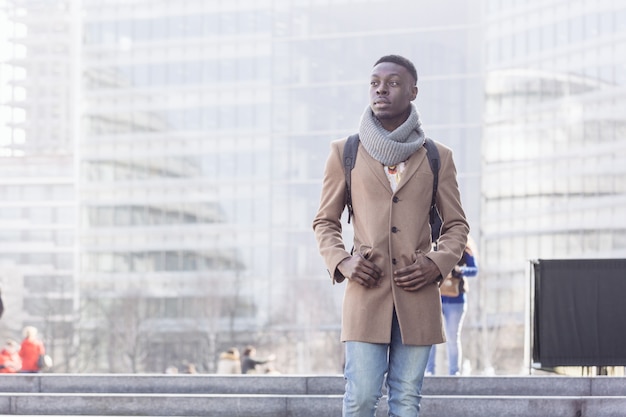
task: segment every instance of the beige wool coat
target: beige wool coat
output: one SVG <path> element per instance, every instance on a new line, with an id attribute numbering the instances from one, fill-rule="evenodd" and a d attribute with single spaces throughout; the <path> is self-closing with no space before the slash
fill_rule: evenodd
<path id="1" fill-rule="evenodd" d="M 347 279 L 342 310 L 342 341 L 360 341 L 374 343 L 389 343 L 394 307 L 396 311 L 404 343 L 411 345 L 427 345 L 445 342 L 442 318 L 439 285 L 434 283 L 414 292 L 407 291 L 397 286 L 391 278 L 393 271 L 413 263 L 418 252 L 422 252 L 435 263 L 444 277 L 449 273 L 460 258 L 466 244 L 469 227 L 461 204 L 452 150 L 437 142 L 441 162 L 437 195 L 437 203 L 443 222 L 442 230 L 437 251 L 431 251 L 431 235 L 429 221 L 429 209 L 432 195 L 433 177 L 424 146 L 415 152 L 406 162 L 402 177 L 395 192 L 391 188 L 382 164 L 371 157 L 360 144 L 351 178 L 354 237 L 354 253 L 360 253 L 384 271 L 381 285 L 376 288 L 368 288 Z M 341 282 L 345 279 L 336 266 L 350 254 L 342 238 L 341 214 L 344 210 L 346 189 L 342 155 L 346 138 L 332 142 L 324 174 L 319 210 L 313 222 L 313 227 L 321 255 L 334 282 Z"/>

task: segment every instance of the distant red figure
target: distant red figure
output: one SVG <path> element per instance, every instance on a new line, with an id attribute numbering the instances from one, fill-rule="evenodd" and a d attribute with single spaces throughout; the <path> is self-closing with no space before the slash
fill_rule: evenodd
<path id="1" fill-rule="evenodd" d="M 22 361 L 22 365 L 21 372 L 40 372 L 39 361 L 40 356 L 45 355 L 45 349 L 43 344 L 37 337 L 37 328 L 30 326 L 24 328 L 23 333 L 24 339 L 23 339 L 19 353 Z"/>
<path id="2" fill-rule="evenodd" d="M 0 352 L 0 373 L 15 373 L 21 370 L 22 362 L 18 351 L 19 349 L 19 344 L 15 341 L 10 339 L 6 343 L 4 347 Z"/>

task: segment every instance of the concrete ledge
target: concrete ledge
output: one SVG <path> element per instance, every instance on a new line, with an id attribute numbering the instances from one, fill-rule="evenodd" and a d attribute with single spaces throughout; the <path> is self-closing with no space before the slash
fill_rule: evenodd
<path id="1" fill-rule="evenodd" d="M 591 390 L 590 395 L 595 396 L 626 396 L 626 377 L 597 377 L 591 379 Z M 626 411 L 622 414 L 626 415 Z"/>
<path id="2" fill-rule="evenodd" d="M 342 396 L 217 395 L 99 394 L 0 394 L 0 413 L 4 415 L 73 415 L 128 416 L 135 415 L 170 416 L 255 417 L 304 417 L 337 416 L 341 414 Z M 424 396 L 422 402 L 422 416 L 427 417 L 527 417 L 623 417 L 626 409 L 626 397 L 613 397 L 493 396 Z M 378 417 L 386 416 L 387 404 L 383 399 L 377 413 Z"/>
<path id="3" fill-rule="evenodd" d="M 582 413 L 582 417 L 591 417 L 595 416 L 604 417 L 623 417 L 626 413 L 626 397 L 616 397 L 613 396 L 609 397 L 595 397 L 589 398 L 582 404 L 583 408 Z"/>
<path id="4" fill-rule="evenodd" d="M 422 403 L 422 414 L 426 417 L 563 417 L 623 417 L 626 409 L 626 397 L 570 397 L 536 396 L 532 397 L 514 396 L 471 396 L 467 397 L 455 396 L 437 396 L 433 397 L 424 397 Z"/>
<path id="5" fill-rule="evenodd" d="M 559 396 L 626 396 L 626 378 L 602 376 L 589 377 L 549 376 L 497 376 L 493 377 L 481 376 L 471 376 L 465 377 L 454 376 L 448 377 L 433 376 L 424 378 L 423 395 L 492 395 Z"/>
<path id="6" fill-rule="evenodd" d="M 423 386 L 423 394 L 428 395 L 481 395 L 485 396 L 500 395 L 514 396 L 518 395 L 531 396 L 592 396 L 592 378 L 588 377 L 536 376 L 499 376 L 495 377 L 477 376 L 462 377 L 450 376 L 432 376 L 425 378 Z M 611 384 L 616 382 L 611 380 Z"/>
<path id="7" fill-rule="evenodd" d="M 344 391 L 345 382 L 341 375 L 319 376 L 295 375 L 233 375 L 229 376 L 208 374 L 190 375 L 138 374 L 0 374 L 0 392 L 45 393 L 155 393 L 182 394 L 266 394 L 289 395 L 341 395 Z M 619 396 L 626 395 L 626 378 L 621 377 L 509 376 L 498 376 L 494 377 L 474 376 L 447 377 L 431 376 L 424 379 L 423 395 L 476 395 L 575 396 Z"/>
<path id="8" fill-rule="evenodd" d="M 291 375 L 236 375 L 92 374 L 17 374 L 13 375 L 0 375 L 0 415 L 48 415 L 130 416 L 135 415 L 170 416 L 254 417 L 299 417 L 340 416 L 345 381 L 341 375 L 321 376 Z M 429 417 L 626 417 L 626 377 L 507 376 L 495 377 L 435 377 L 425 378 L 421 415 Z M 382 398 L 376 416 L 383 417 L 387 416 L 387 400 Z"/>
<path id="9" fill-rule="evenodd" d="M 0 413 L 7 415 L 95 415 L 109 416 L 132 415 L 169 416 L 253 417 L 296 417 L 331 416 L 341 411 L 341 396 L 291 396 L 269 395 L 204 395 L 112 394 L 0 394 Z"/>
<path id="10" fill-rule="evenodd" d="M 205 374 L 195 375 L 99 374 L 0 374 L 0 392 L 45 393 L 165 393 L 194 394 L 247 394 L 330 395 L 343 393 L 345 383 L 342 376 L 325 376 L 269 375 L 265 376 L 237 375 L 225 376 Z"/>

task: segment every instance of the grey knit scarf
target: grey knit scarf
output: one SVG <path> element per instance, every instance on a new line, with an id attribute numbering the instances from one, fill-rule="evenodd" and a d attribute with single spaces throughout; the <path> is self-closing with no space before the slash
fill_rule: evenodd
<path id="1" fill-rule="evenodd" d="M 370 107 L 368 106 L 362 115 L 360 124 L 359 133 L 360 140 L 366 151 L 374 158 L 386 166 L 391 166 L 407 160 L 411 155 L 423 145 L 425 137 L 416 107 L 411 103 L 411 111 L 407 120 L 395 130 L 390 132 L 383 128 L 378 119 L 374 116 Z"/>

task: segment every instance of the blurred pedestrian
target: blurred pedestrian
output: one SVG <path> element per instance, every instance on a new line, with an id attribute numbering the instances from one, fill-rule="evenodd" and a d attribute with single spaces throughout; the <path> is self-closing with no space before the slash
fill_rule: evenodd
<path id="1" fill-rule="evenodd" d="M 236 347 L 231 347 L 225 351 L 220 354 L 217 365 L 217 374 L 242 374 L 241 359 L 239 351 Z"/>
<path id="2" fill-rule="evenodd" d="M 40 357 L 45 358 L 45 348 L 43 342 L 37 338 L 38 332 L 36 328 L 32 326 L 26 326 L 23 330 L 23 341 L 22 341 L 19 353 L 22 361 L 22 365 L 21 372 L 34 373 L 41 371 L 40 361 Z"/>
<path id="3" fill-rule="evenodd" d="M 164 372 L 166 374 L 179 374 L 178 367 L 177 367 L 173 365 L 168 365 L 170 366 L 167 366 Z"/>
<path id="4" fill-rule="evenodd" d="M 19 345 L 15 340 L 9 339 L 6 343 L 4 347 L 0 352 L 0 373 L 15 373 L 20 371 L 22 363 L 19 353 Z"/>
<path id="5" fill-rule="evenodd" d="M 241 370 L 243 374 L 252 374 L 258 372 L 257 366 L 266 364 L 271 361 L 275 360 L 275 355 L 269 355 L 267 358 L 261 359 L 256 358 L 256 349 L 252 346 L 247 346 L 244 351 L 243 357 L 242 359 Z"/>
<path id="6" fill-rule="evenodd" d="M 194 363 L 188 363 L 185 365 L 185 369 L 183 373 L 188 374 L 198 374 L 197 369 Z"/>
<path id="7" fill-rule="evenodd" d="M 467 308 L 467 298 L 468 286 L 466 278 L 476 276 L 478 272 L 478 266 L 476 260 L 476 254 L 472 239 L 468 237 L 468 244 L 461 258 L 451 273 L 449 278 L 444 281 L 441 286 L 442 312 L 445 324 L 445 329 L 447 341 L 445 344 L 448 358 L 448 375 L 461 375 L 462 351 L 462 345 L 461 336 L 464 319 Z M 436 366 L 436 345 L 432 345 L 426 371 L 427 375 L 434 375 Z M 448 292 L 447 287 L 448 284 L 455 289 Z"/>

